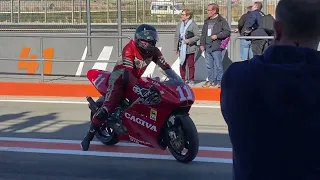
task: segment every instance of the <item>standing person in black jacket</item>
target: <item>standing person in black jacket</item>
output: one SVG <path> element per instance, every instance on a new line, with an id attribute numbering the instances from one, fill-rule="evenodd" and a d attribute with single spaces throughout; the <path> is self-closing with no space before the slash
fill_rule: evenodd
<path id="1" fill-rule="evenodd" d="M 231 34 L 231 29 L 228 23 L 219 13 L 219 6 L 214 3 L 209 4 L 207 9 L 208 17 L 204 22 L 200 39 L 200 48 L 202 52 L 205 52 L 205 56 L 206 64 L 208 71 L 208 81 L 201 87 L 215 87 L 220 88 L 221 81 L 223 74 L 222 55 L 221 42 Z"/>
<path id="2" fill-rule="evenodd" d="M 240 56 L 242 61 L 250 59 L 253 57 L 253 53 L 251 47 L 251 40 L 244 39 L 240 39 Z M 239 20 L 238 23 L 238 31 L 240 34 L 240 36 L 245 36 L 244 32 L 245 30 L 244 26 L 246 21 L 248 18 L 250 11 L 251 13 L 252 7 L 253 6 L 248 6 L 247 9 L 247 13 L 243 14 Z"/>
<path id="3" fill-rule="evenodd" d="M 320 130 L 320 54 L 317 50 L 320 39 L 320 0 L 280 0 L 276 8 L 276 20 L 274 24 L 275 35 L 274 42 L 262 55 L 254 56 L 250 61 L 236 62 L 230 65 L 224 75 L 221 88 L 221 110 L 228 127 L 229 135 L 233 151 L 233 180 L 320 180 L 320 146 L 319 142 Z"/>
<path id="4" fill-rule="evenodd" d="M 264 29 L 259 28 L 259 24 L 261 24 L 262 16 L 263 18 L 264 13 L 261 11 L 263 7 L 261 2 L 255 2 L 253 5 L 252 10 L 249 14 L 244 26 L 246 34 L 252 36 L 268 36 Z M 255 39 L 253 40 L 252 41 L 252 47 L 253 55 L 261 55 L 265 50 L 266 49 L 268 40 L 264 39 Z"/>

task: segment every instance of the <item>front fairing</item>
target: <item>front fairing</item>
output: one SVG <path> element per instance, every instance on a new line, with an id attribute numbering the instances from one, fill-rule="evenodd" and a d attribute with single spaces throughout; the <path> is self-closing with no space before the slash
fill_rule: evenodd
<path id="1" fill-rule="evenodd" d="M 180 76 L 171 69 L 170 70 L 166 70 L 162 72 L 165 76 L 166 76 L 164 80 L 160 81 L 162 88 L 163 93 L 160 95 L 162 95 L 162 99 L 167 101 L 169 103 L 179 106 L 183 106 L 193 104 L 195 98 L 192 90 L 191 87 L 186 84 L 185 83 Z"/>

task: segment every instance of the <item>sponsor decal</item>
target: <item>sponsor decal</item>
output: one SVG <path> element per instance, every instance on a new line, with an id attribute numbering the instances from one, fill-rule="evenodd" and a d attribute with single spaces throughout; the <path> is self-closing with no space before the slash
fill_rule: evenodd
<path id="1" fill-rule="evenodd" d="M 150 112 L 150 118 L 151 120 L 156 121 L 157 115 L 157 111 L 155 109 L 151 109 Z"/>
<path id="2" fill-rule="evenodd" d="M 135 143 L 146 145 L 152 145 L 148 142 L 146 142 L 138 139 L 130 135 L 129 136 L 130 141 L 134 142 Z"/>
<path id="3" fill-rule="evenodd" d="M 134 61 L 136 67 L 141 69 L 142 68 L 143 68 L 149 65 L 151 61 L 151 58 L 150 58 L 143 60 L 142 60 L 135 58 Z"/>
<path id="4" fill-rule="evenodd" d="M 114 80 L 111 78 L 109 78 L 108 86 L 107 89 L 105 97 L 105 101 L 108 101 L 110 98 L 112 91 L 114 88 Z"/>
<path id="5" fill-rule="evenodd" d="M 161 90 L 160 94 L 156 92 L 149 89 L 138 87 L 140 86 L 136 85 L 133 88 L 133 92 L 134 92 L 141 97 L 137 100 L 137 103 L 141 104 L 150 105 L 159 104 L 161 101 L 161 95 L 159 95 L 165 93 L 162 91 Z"/>
<path id="6" fill-rule="evenodd" d="M 134 116 L 129 113 L 125 112 L 125 117 L 130 120 L 142 126 L 146 127 L 146 128 L 151 130 L 155 132 L 157 132 L 156 126 L 149 123 L 139 118 Z"/>
<path id="7" fill-rule="evenodd" d="M 145 88 L 141 88 L 137 85 L 136 84 L 133 88 L 133 91 L 138 95 L 141 97 L 148 97 L 151 93 L 151 91 L 150 90 Z"/>

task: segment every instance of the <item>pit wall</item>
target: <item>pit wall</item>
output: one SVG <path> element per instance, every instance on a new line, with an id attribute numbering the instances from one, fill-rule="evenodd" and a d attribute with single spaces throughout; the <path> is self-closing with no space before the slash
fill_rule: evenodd
<path id="1" fill-rule="evenodd" d="M 115 64 L 114 62 L 119 58 L 118 49 L 118 39 L 114 38 L 92 38 L 92 56 L 88 58 L 88 53 L 86 53 L 86 49 L 87 42 L 86 38 L 43 38 L 42 49 L 40 43 L 40 38 L 32 37 L 5 37 L 8 33 L 0 33 L 0 50 L 1 58 L 8 59 L 12 58 L 17 59 L 21 59 L 21 61 L 1 61 L 0 73 L 41 73 L 41 63 L 31 62 L 30 64 L 30 60 L 35 59 L 40 59 L 41 50 L 43 54 L 43 59 L 49 60 L 53 59 L 64 60 L 98 60 L 102 62 L 59 62 L 49 61 L 44 63 L 44 68 L 43 72 L 46 74 L 53 74 L 77 76 L 84 75 L 89 69 L 94 68 L 103 69 L 109 71 L 113 68 Z M 159 41 L 157 45 L 164 55 L 167 62 L 179 73 L 179 64 L 178 55 L 173 50 L 173 34 L 159 34 Z M 204 81 L 207 77 L 204 55 L 198 51 L 196 59 L 196 65 L 195 80 Z M 43 35 L 66 36 L 80 36 L 84 34 L 67 34 L 63 33 L 49 34 L 33 33 L 28 34 L 16 33 L 18 35 L 28 35 L 39 36 Z M 161 76 L 157 68 L 153 65 L 148 69 L 144 75 Z M 227 50 L 224 60 L 224 67 L 225 69 L 233 62 L 228 58 L 229 50 Z M 115 36 L 118 34 L 112 34 L 92 34 L 95 36 Z M 239 48 L 236 49 L 237 55 L 235 56 L 234 61 L 239 61 Z M 122 49 L 129 40 L 125 38 L 122 41 Z M 132 37 L 132 33 L 123 33 L 123 36 Z M 10 33 L 10 36 L 15 35 L 14 33 Z M 239 42 L 238 41 L 236 47 L 238 47 Z M 26 63 L 22 63 L 24 59 Z"/>
<path id="2" fill-rule="evenodd" d="M 88 57 L 87 50 L 87 38 L 43 38 L 42 44 L 39 37 L 5 37 L 8 35 L 26 35 L 39 36 L 43 35 L 66 36 L 80 36 L 85 34 L 74 34 L 58 33 L 54 34 L 32 33 L 0 33 L 0 49 L 1 59 L 19 59 L 19 61 L 1 61 L 0 74 L 23 73 L 27 73 L 32 74 L 37 73 L 41 73 L 41 62 L 32 61 L 32 59 L 40 59 L 41 50 L 43 54 L 43 59 L 50 60 L 43 63 L 43 74 L 54 75 L 85 76 L 87 71 L 93 68 L 111 71 L 115 64 L 114 62 L 119 58 L 118 45 L 118 39 L 114 38 L 92 38 L 92 56 Z M 173 50 L 173 34 L 159 34 L 159 41 L 157 45 L 164 55 L 167 62 L 172 66 L 175 71 L 179 74 L 179 60 L 177 55 Z M 239 46 L 239 40 L 235 41 L 238 34 L 233 33 L 228 49 L 223 53 L 225 54 L 223 62 L 225 71 L 232 62 L 240 61 Z M 2 88 L 0 95 L 23 95 L 18 89 L 33 89 L 34 84 L 20 80 L 19 84 L 20 88 L 18 88 L 17 84 L 12 82 L 7 82 L 0 86 L 8 89 Z M 204 88 L 194 88 L 197 100 L 220 100 L 220 90 L 211 88 L 207 90 Z M 207 77 L 207 72 L 203 53 L 197 52 L 196 62 L 195 81 L 205 81 Z M 36 86 L 45 94 L 51 96 L 70 96 L 64 92 L 66 83 L 61 87 L 57 85 L 51 88 L 56 89 L 56 93 L 49 91 L 50 87 L 43 87 L 48 83 L 41 83 Z M 84 96 L 89 95 L 94 96 L 98 96 L 96 90 L 89 84 L 78 85 L 76 86 L 80 89 L 77 96 Z M 154 64 L 150 64 L 143 76 L 161 77 L 162 75 Z M 100 62 L 59 62 L 49 61 L 53 59 L 64 60 L 97 60 Z M 30 90 L 29 94 L 25 92 L 24 95 L 41 95 L 37 90 Z M 107 33 L 109 34 L 92 34 L 95 36 L 116 36 L 117 34 Z M 130 39 L 122 39 L 122 46 L 123 48 Z M 123 33 L 123 36 L 132 37 L 132 33 Z M 230 52 L 234 53 L 231 60 Z"/>

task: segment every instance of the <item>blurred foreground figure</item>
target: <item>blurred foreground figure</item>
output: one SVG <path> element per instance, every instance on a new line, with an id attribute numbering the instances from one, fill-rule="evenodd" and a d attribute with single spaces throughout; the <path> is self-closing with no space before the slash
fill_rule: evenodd
<path id="1" fill-rule="evenodd" d="M 229 134 L 233 147 L 233 170 L 234 180 L 320 180 L 320 145 L 319 141 L 320 135 L 320 54 L 317 50 L 320 39 L 320 0 L 280 0 L 276 8 L 275 37 L 275 44 L 269 47 L 264 54 L 255 57 L 248 61 L 233 63 L 228 69 L 223 77 L 221 91 L 221 110 L 229 129 Z"/>

